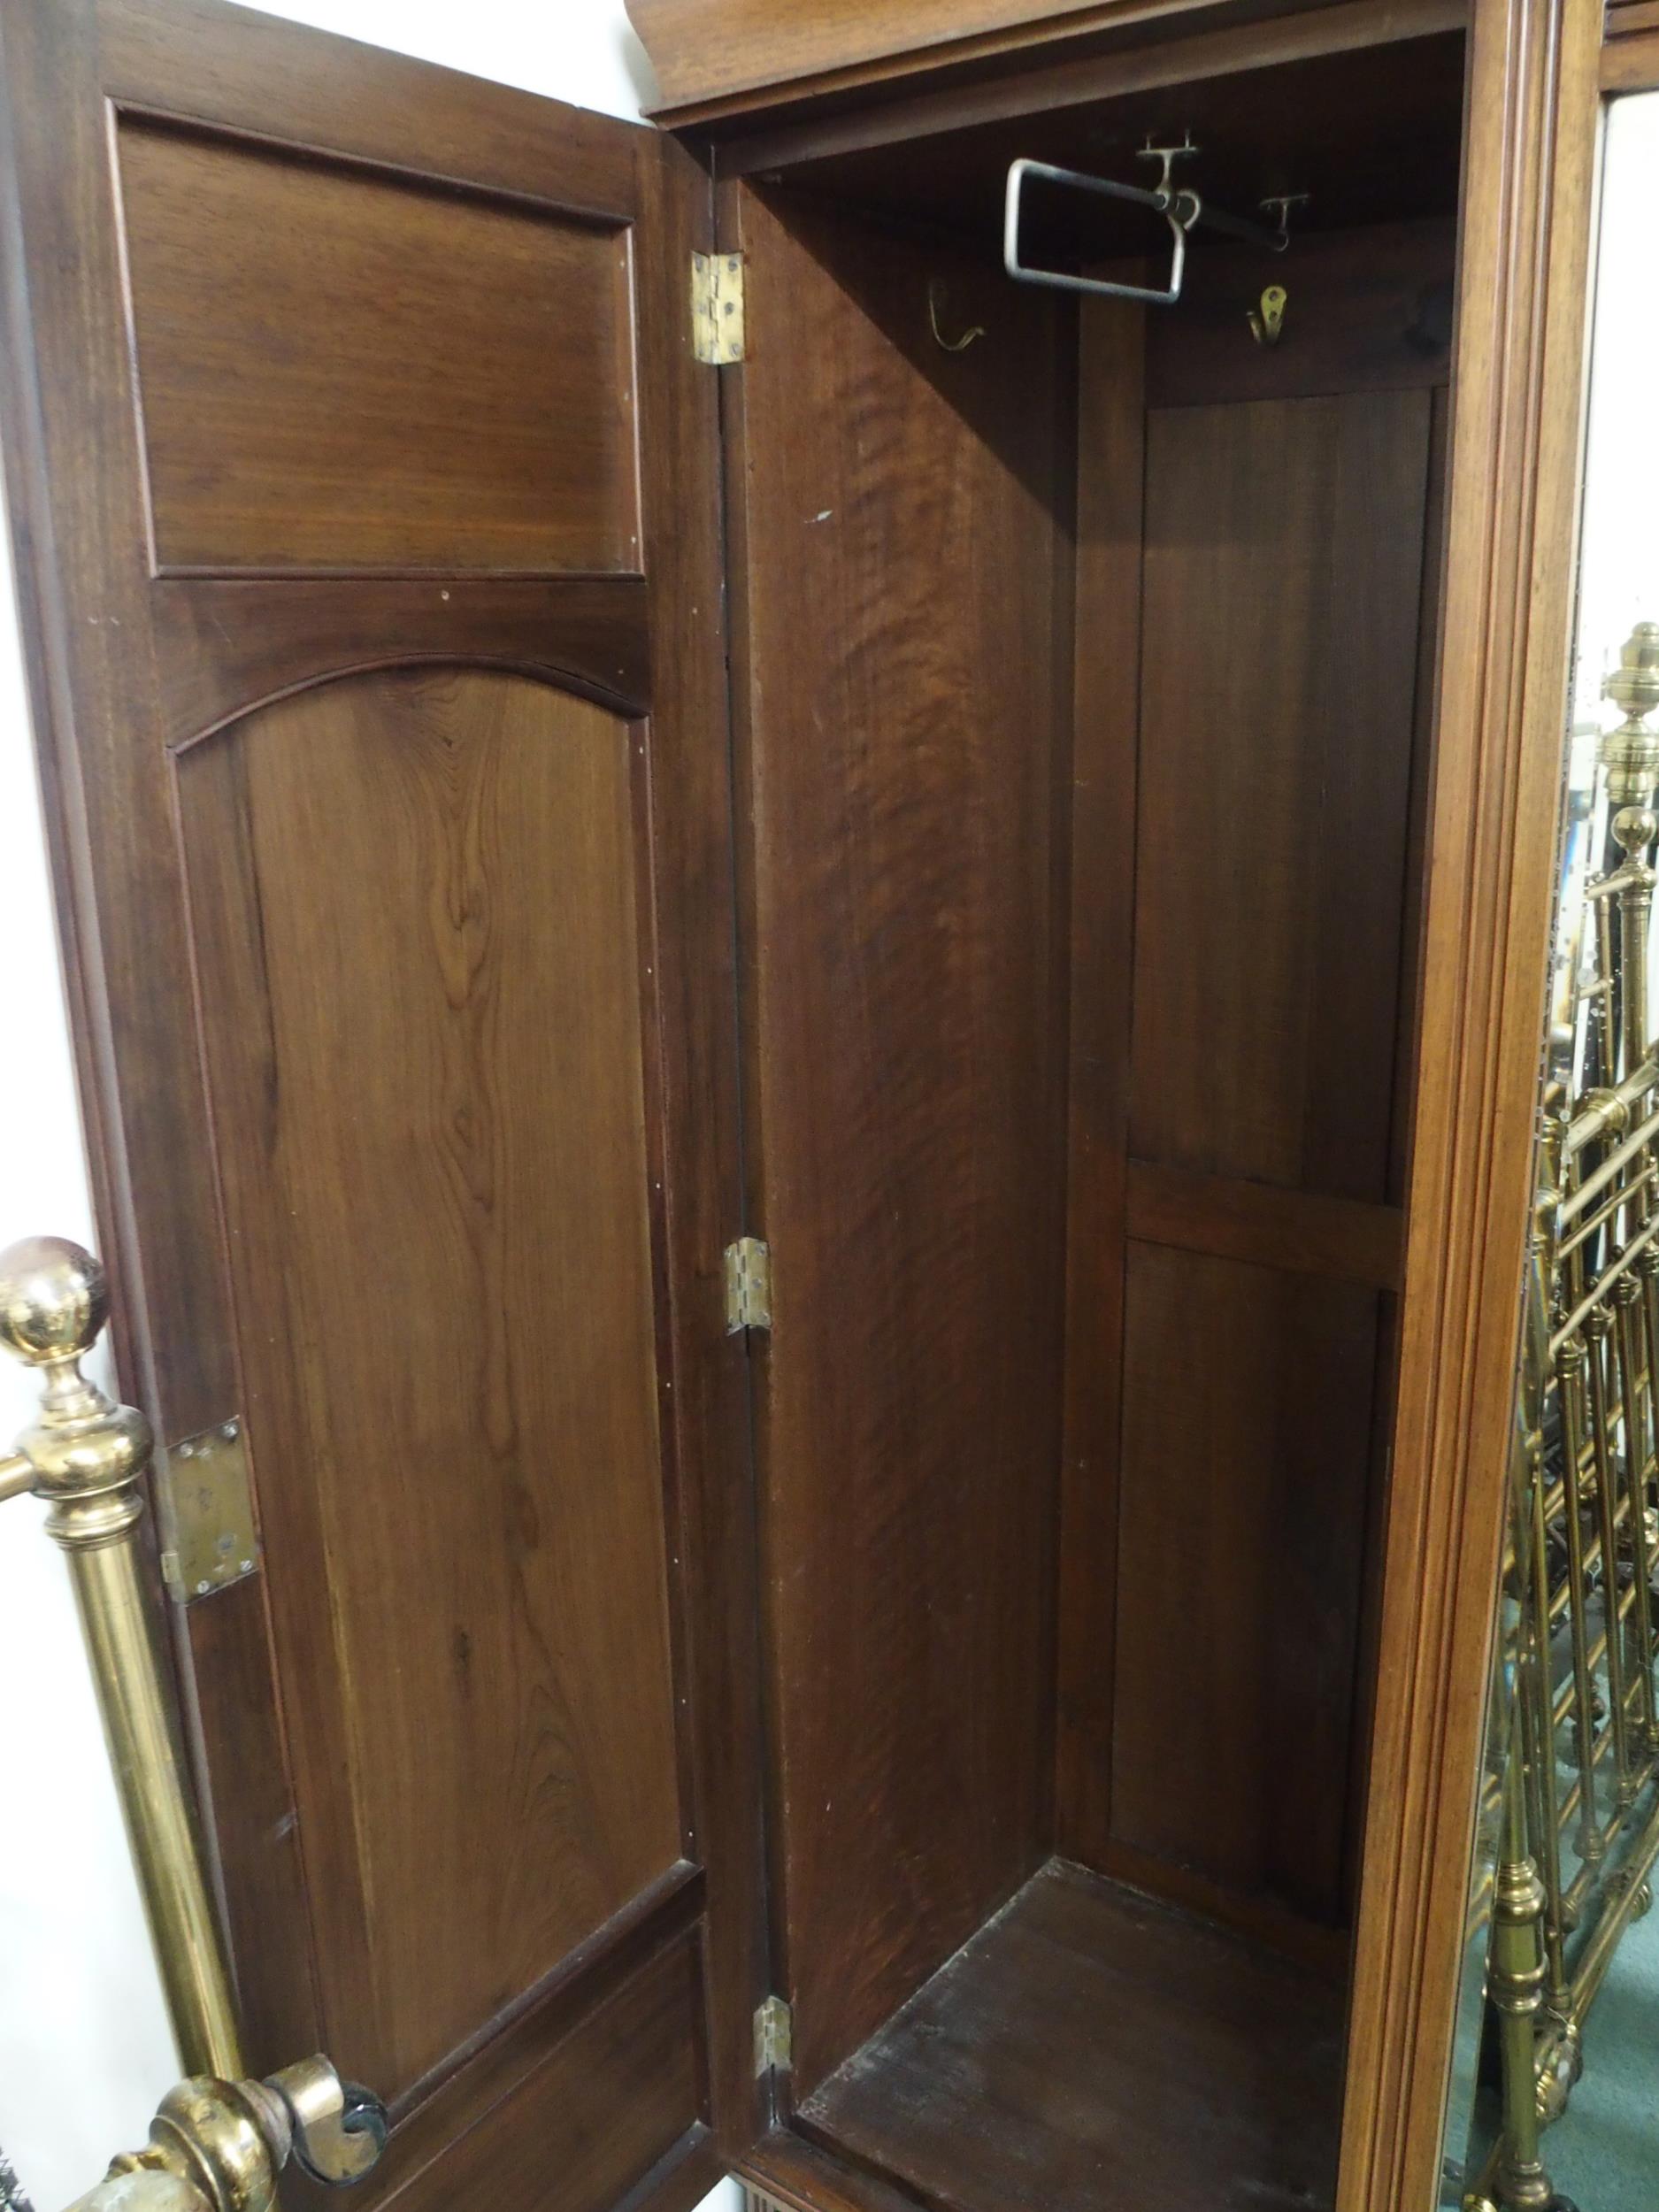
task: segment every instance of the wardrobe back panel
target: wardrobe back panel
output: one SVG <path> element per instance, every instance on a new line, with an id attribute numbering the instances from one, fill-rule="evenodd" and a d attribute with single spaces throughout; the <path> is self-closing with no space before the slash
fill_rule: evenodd
<path id="1" fill-rule="evenodd" d="M 949 1956 L 1040 1862 L 1048 1840 L 1063 1181 L 1064 844 L 1056 825 L 1068 762 L 1071 442 L 1068 311 L 945 251 L 880 234 L 832 211 L 741 194 L 726 204 L 727 240 L 747 252 L 752 357 L 733 375 L 732 512 L 747 601 L 734 609 L 741 787 L 753 797 L 747 1046 L 755 1214 L 774 1251 L 772 1322 L 758 1422 L 773 1785 L 773 1911 L 795 2024 L 795 2088 L 804 2095 Z M 948 352 L 930 328 L 929 285 L 947 337 L 985 326 L 971 347 Z"/>
<path id="2" fill-rule="evenodd" d="M 1134 1157 L 1317 1194 L 1379 1202 L 1386 1196 L 1430 415 L 1430 394 L 1424 390 L 1156 410 L 1148 417 L 1139 847 L 1130 1148 Z"/>
<path id="3" fill-rule="evenodd" d="M 1264 282 L 1261 260 L 1195 256 L 1192 299 L 1142 317 L 1145 384 L 1089 368 L 1138 344 L 1122 310 L 1087 311 L 1080 458 L 1083 510 L 1114 563 L 1079 562 L 1079 699 L 1096 702 L 1091 772 L 1118 790 L 1113 823 L 1093 830 L 1079 790 L 1072 999 L 1074 1098 L 1094 1083 L 1086 1047 L 1113 1068 L 1119 1123 L 1096 1117 L 1071 1156 L 1072 1282 L 1059 1715 L 1059 1847 L 1075 1857 L 1330 1956 L 1348 1906 L 1350 1772 L 1363 1748 L 1370 1531 L 1374 1527 L 1400 1251 L 1398 1106 L 1412 967 L 1424 618 L 1439 465 L 1433 386 L 1445 376 L 1449 237 L 1441 225 L 1321 238 L 1284 274 L 1292 299 L 1282 349 L 1253 345 L 1244 312 Z M 1103 687 L 1088 658 L 1110 588 L 1115 620 L 1131 530 L 1138 539 L 1139 681 Z M 1132 878 L 1133 926 L 1093 931 L 1083 910 L 1091 882 Z M 1094 1163 L 1117 1145 L 1119 1180 Z M 1091 1009 L 1121 1008 L 1103 1032 Z"/>
<path id="4" fill-rule="evenodd" d="M 1128 1245 L 1114 1788 L 1116 1834 L 1130 1847 L 1195 1871 L 1240 1896 L 1270 1898 L 1319 1924 L 1341 1919 L 1346 1768 L 1350 1738 L 1379 1298 L 1366 1286 L 1133 1240 Z"/>

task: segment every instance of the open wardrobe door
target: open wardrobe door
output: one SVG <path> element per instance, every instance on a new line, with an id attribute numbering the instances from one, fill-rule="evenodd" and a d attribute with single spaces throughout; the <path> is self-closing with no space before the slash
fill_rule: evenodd
<path id="1" fill-rule="evenodd" d="M 160 1437 L 163 1566 L 252 2071 L 322 2048 L 388 2101 L 395 2127 L 376 2200 L 586 2211 L 691 2205 L 754 2128 L 753 2015 L 761 1997 L 742 1335 L 727 1335 L 721 1253 L 741 1231 L 715 378 L 695 361 L 687 287 L 710 215 L 706 179 L 657 134 L 232 8 L 181 0 L 5 0 L 4 214 L 5 457 L 48 813 L 124 1383 Z"/>

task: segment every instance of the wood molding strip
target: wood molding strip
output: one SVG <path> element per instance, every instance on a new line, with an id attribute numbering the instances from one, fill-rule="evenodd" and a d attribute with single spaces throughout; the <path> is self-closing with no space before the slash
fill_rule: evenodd
<path id="1" fill-rule="evenodd" d="M 846 153 L 1031 114 L 1055 112 L 1087 103 L 1283 63 L 1405 41 L 1461 28 L 1467 19 L 1464 0 L 1340 0 L 1338 5 L 1301 10 L 1264 21 L 1232 21 L 1197 32 L 1170 25 L 1159 41 L 1125 51 L 1110 50 L 1002 74 L 966 86 L 943 85 L 826 116 L 791 114 L 721 144 L 718 162 L 722 177 L 750 175 L 796 162 Z"/>
<path id="2" fill-rule="evenodd" d="M 1421 1079 L 1408 1231 L 1400 1385 L 1364 1876 L 1359 1905 L 1339 2212 L 1421 2212 L 1437 2188 L 1457 1993 L 1505 1487 L 1561 776 L 1586 357 L 1584 314 L 1598 118 L 1599 0 L 1475 0 L 1444 631 L 1429 899 L 1425 942 L 1423 1034 L 1435 1042 Z"/>
<path id="3" fill-rule="evenodd" d="M 1404 1216 L 1398 1208 L 1203 1173 L 1134 1159 L 1129 1164 L 1128 1235 L 1140 1241 L 1386 1289 L 1397 1288 L 1401 1280 Z"/>
<path id="4" fill-rule="evenodd" d="M 1600 78 L 1601 89 L 1614 96 L 1638 93 L 1659 88 L 1659 6 L 1655 0 L 1641 0 L 1640 4 L 1609 10 L 1607 42 L 1602 48 Z"/>

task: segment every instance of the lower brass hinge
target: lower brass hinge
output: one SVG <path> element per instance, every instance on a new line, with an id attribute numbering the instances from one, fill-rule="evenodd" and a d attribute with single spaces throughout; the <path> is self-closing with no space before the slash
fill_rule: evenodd
<path id="1" fill-rule="evenodd" d="M 792 2010 L 787 2001 L 775 1994 L 769 1996 L 757 2010 L 754 2024 L 756 2075 L 759 2077 L 776 2071 L 788 2072 L 792 2062 Z"/>
<path id="2" fill-rule="evenodd" d="M 200 1598 L 255 1572 L 258 1563 L 244 1433 L 242 1420 L 234 1417 L 219 1426 L 173 1444 L 157 1460 L 155 1479 L 161 1535 L 161 1566 L 165 1582 L 180 1602 Z"/>
<path id="3" fill-rule="evenodd" d="M 740 254 L 692 254 L 691 304 L 695 358 L 715 366 L 740 363 L 745 358 L 745 296 L 743 257 Z"/>
<path id="4" fill-rule="evenodd" d="M 725 1249 L 726 1331 L 729 1335 L 749 1328 L 769 1329 L 772 1325 L 770 1250 L 766 1242 L 752 1236 L 744 1236 Z"/>

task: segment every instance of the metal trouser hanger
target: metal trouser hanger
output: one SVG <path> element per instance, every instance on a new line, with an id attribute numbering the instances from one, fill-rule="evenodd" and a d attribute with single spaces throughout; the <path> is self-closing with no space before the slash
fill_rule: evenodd
<path id="1" fill-rule="evenodd" d="M 1174 185 L 1171 173 L 1175 158 L 1198 150 L 1188 142 L 1179 146 L 1142 148 L 1139 157 L 1162 163 L 1161 178 L 1156 188 L 1138 187 L 1023 157 L 1011 163 L 1007 178 L 1004 211 L 1003 259 L 1007 274 L 1018 280 L 1065 290 L 1171 305 L 1180 299 L 1188 232 L 1202 223 L 1223 234 L 1279 253 L 1289 243 L 1285 227 L 1277 232 L 1207 205 L 1195 190 Z M 1032 266 L 1021 259 L 1019 246 L 1025 184 L 1031 178 L 1144 207 L 1163 216 L 1171 231 L 1172 251 L 1169 279 L 1164 288 L 1124 283 Z"/>

